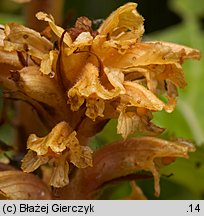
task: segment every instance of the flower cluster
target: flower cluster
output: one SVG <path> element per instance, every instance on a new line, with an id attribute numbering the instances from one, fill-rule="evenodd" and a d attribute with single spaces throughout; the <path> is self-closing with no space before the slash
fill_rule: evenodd
<path id="1" fill-rule="evenodd" d="M 176 104 L 177 88 L 184 88 L 186 84 L 181 64 L 187 59 L 200 59 L 200 51 L 176 44 L 158 41 L 142 42 L 142 36 L 144 32 L 143 17 L 136 11 L 137 3 L 128 3 L 120 7 L 107 18 L 95 32 L 92 28 L 92 22 L 86 17 L 78 18 L 74 27 L 66 30 L 57 25 L 51 15 L 40 12 L 36 15 L 38 19 L 48 22 L 49 26 L 47 31 L 40 33 L 15 23 L 6 24 L 0 31 L 0 64 L 4 64 L 4 69 L 0 71 L 0 81 L 3 87 L 9 89 L 16 98 L 28 102 L 35 110 L 44 126 L 49 132 L 47 136 L 39 138 L 34 134 L 30 135 L 27 142 L 28 152 L 22 162 L 22 169 L 26 172 L 32 172 L 42 165 L 47 163 L 53 168 L 50 181 L 50 185 L 57 187 L 62 187 L 68 184 L 69 162 L 81 169 L 92 165 L 92 151 L 87 145 L 87 139 L 93 136 L 101 130 L 109 120 L 114 118 L 118 119 L 117 131 L 125 139 L 131 134 L 138 131 L 146 134 L 155 135 L 160 134 L 164 130 L 151 122 L 153 112 L 164 110 L 172 113 Z M 164 101 L 160 99 L 161 94 L 168 99 Z"/>
<path id="2" fill-rule="evenodd" d="M 185 59 L 192 58 L 198 59 L 201 56 L 197 50 L 174 44 L 156 41 L 152 42 L 142 42 L 141 38 L 144 32 L 143 19 L 135 9 L 136 4 L 132 3 L 128 3 L 117 10 L 108 17 L 95 33 L 91 28 L 91 22 L 85 18 L 78 19 L 74 28 L 67 32 L 56 26 L 52 17 L 41 12 L 37 14 L 38 19 L 47 21 L 55 34 L 64 42 L 61 48 L 60 53 L 63 70 L 63 83 L 67 91 L 68 101 L 72 111 L 78 111 L 85 108 L 85 115 L 93 121 L 102 119 L 118 118 L 118 123 L 117 130 L 125 139 L 129 134 L 139 130 L 142 132 L 146 131 L 152 134 L 157 134 L 164 131 L 151 123 L 152 116 L 152 112 L 164 109 L 168 112 L 172 112 L 176 104 L 177 87 L 184 88 L 186 84 L 181 65 Z M 52 62 L 54 62 L 53 49 L 42 61 L 40 71 L 45 74 L 56 72 L 51 70 Z M 166 94 L 168 101 L 166 104 L 156 96 Z"/>

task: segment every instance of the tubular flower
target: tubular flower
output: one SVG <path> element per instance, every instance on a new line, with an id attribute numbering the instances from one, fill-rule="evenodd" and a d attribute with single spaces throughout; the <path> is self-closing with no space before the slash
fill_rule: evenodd
<path id="1" fill-rule="evenodd" d="M 67 92 L 69 102 L 73 111 L 77 111 L 85 102 L 86 106 L 86 115 L 94 121 L 99 117 L 109 118 L 103 114 L 107 104 L 111 101 L 120 101 L 114 108 L 118 116 L 122 115 L 117 106 L 124 106 L 128 109 L 136 110 L 138 108 L 144 108 L 150 111 L 159 111 L 164 109 L 168 112 L 172 112 L 176 104 L 177 87 L 184 88 L 186 84 L 181 65 L 185 59 L 192 58 L 198 59 L 200 55 L 199 51 L 182 46 L 164 42 L 142 42 L 141 38 L 144 31 L 143 23 L 143 19 L 135 9 L 138 4 L 132 3 L 128 3 L 115 11 L 103 23 L 98 30 L 98 35 L 91 39 L 89 31 L 86 36 L 82 37 L 83 31 L 70 45 L 65 41 L 65 47 L 63 51 L 63 62 L 71 60 L 71 65 L 66 68 L 64 72 L 66 77 L 69 81 L 71 87 Z M 71 77 L 69 76 L 72 64 L 81 61 L 80 69 L 76 68 L 75 75 Z M 166 104 L 157 97 L 160 93 L 167 93 L 168 103 Z M 133 118 L 133 125 L 138 124 L 144 124 L 137 118 Z M 128 131 L 132 133 L 136 130 L 129 123 L 130 130 Z M 119 117 L 118 124 L 118 128 L 120 128 L 121 122 Z M 126 138 L 128 134 L 124 134 L 118 130 Z M 136 111 L 132 111 L 132 114 L 137 115 Z M 150 118 L 146 125 L 150 124 Z M 92 105 L 90 107 L 90 100 Z"/>
<path id="2" fill-rule="evenodd" d="M 168 112 L 172 112 L 176 104 L 177 87 L 185 88 L 186 84 L 181 65 L 185 59 L 193 58 L 199 59 L 200 55 L 199 51 L 187 47 L 169 43 L 157 41 L 151 42 L 142 42 L 141 38 L 144 32 L 143 19 L 135 9 L 138 4 L 132 3 L 128 3 L 118 9 L 109 16 L 99 28 L 96 37 L 90 29 L 89 25 L 84 33 L 79 30 L 83 26 L 83 22 L 75 27 L 72 32 L 78 33 L 73 41 L 69 38 L 66 32 L 63 39 L 64 45 L 61 51 L 62 64 L 64 65 L 64 83 L 67 87 L 68 102 L 71 106 L 71 111 L 78 111 L 85 102 L 86 106 L 86 116 L 95 121 L 97 117 L 109 119 L 109 116 L 104 116 L 104 112 L 110 101 L 121 101 L 116 105 L 113 108 L 117 114 L 118 120 L 118 131 L 125 138 L 128 134 L 133 132 L 144 123 L 137 115 L 137 108 L 145 108 L 150 112 L 164 109 Z M 37 17 L 49 22 L 50 26 L 58 37 L 63 36 L 62 30 L 55 30 L 58 28 L 54 23 L 53 18 L 43 13 L 38 13 Z M 127 110 L 132 108 L 131 115 L 136 116 L 130 121 L 127 120 L 123 121 L 128 116 L 122 114 L 119 110 L 118 106 L 125 106 Z M 161 93 L 167 93 L 168 104 L 166 104 L 157 97 Z M 127 126 L 130 128 L 127 133 L 123 133 L 119 128 L 121 128 L 122 122 L 126 122 Z M 145 124 L 150 125 L 151 118 Z M 132 126 L 137 124 L 138 127 Z"/>
<path id="3" fill-rule="evenodd" d="M 95 129 L 104 121 L 113 118 L 118 118 L 118 131 L 125 139 L 130 133 L 134 133 L 139 128 L 150 128 L 152 116 L 151 113 L 164 109 L 168 112 L 172 112 L 176 104 L 177 88 L 184 88 L 186 84 L 181 64 L 186 60 L 191 58 L 200 59 L 200 51 L 175 44 L 158 41 L 142 42 L 142 36 L 144 32 L 143 17 L 136 11 L 137 3 L 128 3 L 119 8 L 108 17 L 96 31 L 92 31 L 92 23 L 87 17 L 82 17 L 78 18 L 74 28 L 66 30 L 56 25 L 53 17 L 42 12 L 37 13 L 37 18 L 47 22 L 58 40 L 58 44 L 56 48 L 52 42 L 45 37 L 36 32 L 21 25 L 13 23 L 6 25 L 3 33 L 1 30 L 1 37 L 3 40 L 3 49 L 2 53 L 8 52 L 7 62 L 17 50 L 18 56 L 15 62 L 19 60 L 21 65 L 18 64 L 17 70 L 6 72 L 12 77 L 9 81 L 5 72 L 1 78 L 3 85 L 7 88 L 20 92 L 22 94 L 18 98 L 26 100 L 34 106 L 41 119 L 46 122 L 46 126 L 49 130 L 59 122 L 64 120 L 70 123 L 71 128 L 80 128 L 80 119 L 87 121 L 84 115 L 96 123 L 91 123 L 92 131 L 91 136 L 96 134 L 99 130 Z M 166 94 L 168 101 L 166 104 L 157 97 L 162 94 Z M 129 129 L 123 132 L 121 126 L 124 119 Z M 138 116 L 138 107 L 145 111 Z M 134 118 L 126 121 L 125 118 L 129 118 L 130 113 Z M 84 134 L 83 128 L 76 133 L 80 133 Z M 159 133 L 164 130 L 155 130 L 154 133 Z M 44 92 L 50 96 L 45 98 Z M 39 77 L 35 80 L 34 75 Z M 35 89 L 30 87 L 35 85 Z"/>
<path id="4" fill-rule="evenodd" d="M 65 122 L 61 122 L 57 124 L 47 136 L 40 138 L 38 138 L 35 134 L 31 134 L 28 139 L 27 143 L 27 147 L 29 150 L 22 162 L 22 168 L 24 172 L 32 172 L 38 168 L 42 165 L 48 163 L 52 165 L 53 169 L 50 181 L 50 185 L 57 187 L 62 187 L 68 184 L 69 180 L 68 178 L 69 168 L 69 163 L 73 164 L 79 168 L 84 168 L 88 166 L 92 166 L 92 158 L 91 156 L 92 152 L 90 148 L 86 146 L 80 146 L 75 131 L 71 132 L 69 125 Z"/>
<path id="5" fill-rule="evenodd" d="M 85 119 L 83 115 L 87 116 L 90 120 L 96 122 L 89 125 L 92 129 L 91 136 L 98 132 L 96 128 L 102 121 L 111 119 L 114 111 L 114 118 L 118 118 L 118 131 L 125 139 L 130 133 L 134 133 L 139 128 L 146 128 L 152 134 L 152 128 L 158 128 L 151 123 L 152 118 L 150 113 L 164 109 L 168 112 L 172 112 L 176 104 L 177 88 L 184 88 L 186 84 L 181 64 L 186 60 L 191 58 L 199 59 L 200 55 L 199 51 L 187 47 L 161 41 L 145 42 L 141 40 L 144 32 L 143 17 L 136 11 L 137 3 L 128 3 L 120 7 L 107 18 L 102 24 L 97 31 L 92 31 L 92 23 L 87 17 L 82 17 L 78 18 L 74 28 L 66 30 L 56 25 L 53 17 L 42 12 L 37 13 L 37 18 L 47 22 L 58 40 L 58 45 L 55 49 L 53 44 L 46 38 L 38 33 L 23 26 L 14 23 L 6 25 L 3 37 L 4 46 L 4 51 L 11 53 L 17 51 L 22 64 L 27 67 L 27 71 L 35 70 L 40 79 L 45 80 L 47 85 L 40 85 L 42 93 L 45 90 L 50 96 L 44 100 L 43 97 L 39 98 L 38 90 L 35 88 L 31 93 L 24 85 L 32 85 L 35 80 L 28 80 L 26 84 L 24 77 L 25 68 L 18 70 L 19 80 L 13 79 L 4 81 L 6 87 L 12 89 L 15 85 L 15 90 L 21 92 L 24 98 L 34 105 L 37 111 L 45 119 L 46 125 L 50 129 L 57 123 L 64 120 L 69 121 L 72 128 L 76 128 L 81 119 Z M 168 100 L 166 104 L 157 97 L 162 94 L 166 95 Z M 142 115 L 138 116 L 137 109 L 139 108 L 146 110 Z M 129 122 L 128 117 L 130 113 L 134 117 Z M 129 127 L 126 133 L 121 130 L 125 127 Z M 155 134 L 164 131 L 155 129 Z M 82 127 L 78 134 L 84 134 Z M 67 101 L 70 106 L 67 106 Z"/>

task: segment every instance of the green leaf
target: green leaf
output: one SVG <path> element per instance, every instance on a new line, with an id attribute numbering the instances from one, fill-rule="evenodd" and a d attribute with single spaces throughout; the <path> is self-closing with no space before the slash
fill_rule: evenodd
<path id="1" fill-rule="evenodd" d="M 101 147 L 105 144 L 110 143 L 115 141 L 120 140 L 122 139 L 121 135 L 117 134 L 116 128 L 117 126 L 117 120 L 110 120 L 108 124 L 105 127 L 102 132 L 95 136 L 91 141 L 90 147 L 94 150 L 95 150 Z"/>
<path id="2" fill-rule="evenodd" d="M 127 196 L 131 193 L 131 189 L 130 185 L 128 181 L 122 181 L 124 182 L 120 182 L 113 184 L 105 186 L 105 188 L 104 188 L 100 197 L 100 199 L 105 200 L 109 199 L 110 200 L 115 200 L 122 199 Z"/>
<path id="3" fill-rule="evenodd" d="M 154 194 L 154 184 L 153 180 L 149 179 L 145 180 L 142 180 L 136 183 L 141 187 L 141 188 L 148 199 L 153 200 L 176 200 L 197 199 L 201 199 L 201 196 L 199 196 L 193 193 L 190 188 L 186 187 L 186 186 L 175 181 L 172 181 L 171 178 L 162 177 L 160 180 L 161 193 L 159 197 L 155 197 Z"/>
<path id="4" fill-rule="evenodd" d="M 0 24 L 6 24 L 11 22 L 15 22 L 21 24 L 23 24 L 24 23 L 23 18 L 22 16 L 18 15 L 11 14 L 7 14 L 1 13 L 0 16 Z"/>
<path id="5" fill-rule="evenodd" d="M 167 175 L 172 173 L 174 175 L 169 178 L 170 179 L 172 183 L 173 182 L 184 187 L 188 188 L 188 190 L 190 190 L 194 197 L 197 197 L 197 199 L 203 199 L 204 193 L 204 186 L 203 182 L 204 176 L 204 147 L 198 147 L 196 152 L 191 154 L 190 153 L 190 158 L 188 160 L 182 159 L 177 159 L 176 162 L 162 169 L 162 174 Z"/>
<path id="6" fill-rule="evenodd" d="M 196 0 L 196 2 L 193 0 L 172 0 L 168 2 L 171 4 L 169 4 L 172 9 L 179 14 L 180 14 L 186 17 L 187 16 L 198 16 L 203 15 L 204 7 L 203 0 Z"/>

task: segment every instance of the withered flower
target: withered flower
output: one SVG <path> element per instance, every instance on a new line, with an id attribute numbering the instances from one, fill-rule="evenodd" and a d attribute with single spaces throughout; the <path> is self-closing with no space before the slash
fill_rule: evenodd
<path id="1" fill-rule="evenodd" d="M 2 69 L 0 73 L 0 82 L 3 87 L 10 90 L 11 98 L 24 101 L 31 105 L 37 114 L 48 135 L 40 138 L 34 134 L 30 135 L 27 142 L 28 152 L 22 161 L 22 168 L 24 172 L 32 172 L 42 165 L 48 164 L 52 169 L 49 185 L 56 187 L 76 187 L 82 179 L 72 180 L 71 186 L 66 186 L 69 182 L 68 174 L 71 172 L 70 163 L 79 168 L 86 168 L 80 170 L 76 176 L 88 176 L 82 172 L 93 173 L 97 171 L 97 163 L 91 168 L 85 167 L 92 166 L 92 152 L 88 145 L 89 138 L 100 132 L 107 122 L 114 118 L 118 119 L 117 131 L 125 139 L 131 134 L 139 132 L 153 136 L 161 133 L 165 130 L 151 123 L 153 112 L 164 110 L 171 113 L 176 106 L 177 88 L 184 88 L 186 84 L 182 67 L 183 62 L 187 59 L 200 59 L 200 51 L 185 46 L 159 41 L 142 41 L 142 36 L 144 32 L 143 17 L 136 11 L 137 3 L 128 3 L 119 8 L 108 17 L 96 32 L 91 28 L 92 22 L 86 17 L 78 18 L 74 28 L 66 30 L 55 24 L 54 18 L 50 15 L 40 12 L 36 15 L 38 19 L 48 22 L 49 27 L 53 34 L 51 38 L 16 23 L 10 23 L 0 29 L 0 65 Z M 155 179 L 155 189 L 158 196 L 159 193 L 159 172 L 154 162 L 154 156 L 163 157 L 186 157 L 187 153 L 195 149 L 152 137 L 144 138 L 128 143 L 128 150 L 134 149 L 136 156 L 140 156 L 139 166 L 131 166 L 131 171 L 144 169 L 152 172 Z M 115 147 L 122 145 L 122 149 L 125 153 L 123 142 L 110 147 L 111 153 L 107 155 L 113 157 L 108 166 L 117 168 L 124 156 L 119 153 L 114 155 Z M 130 172 L 124 167 L 121 172 L 117 169 L 111 179 L 125 175 Z M 146 149 L 143 145 L 147 146 L 151 161 L 145 160 Z M 136 158 L 127 152 L 127 161 Z M 167 96 L 167 103 L 160 99 L 161 95 Z M 100 175 L 107 176 L 108 168 L 105 173 Z M 139 145 L 134 148 L 135 142 Z M 156 148 L 151 146 L 156 143 Z M 168 152 L 163 150 L 168 148 Z"/>
<path id="2" fill-rule="evenodd" d="M 65 122 L 61 122 L 57 124 L 47 136 L 40 138 L 38 138 L 35 134 L 31 134 L 28 139 L 27 143 L 27 147 L 29 150 L 22 162 L 22 167 L 23 171 L 28 172 L 32 172 L 42 165 L 48 163 L 52 164 L 53 168 L 50 184 L 55 187 L 62 187 L 68 184 L 69 181 L 68 176 L 69 170 L 69 166 L 68 162 L 73 164 L 79 168 L 84 168 L 88 166 L 92 166 L 92 159 L 91 155 L 92 153 L 91 149 L 87 146 L 80 146 L 80 145 L 76 137 L 76 131 L 71 132 L 70 126 Z"/>
<path id="3" fill-rule="evenodd" d="M 98 30 L 98 35 L 91 40 L 90 34 L 86 32 L 89 37 L 82 37 L 82 32 L 71 45 L 64 41 L 68 45 L 64 48 L 62 56 L 64 64 L 72 59 L 70 65 L 64 69 L 65 78 L 67 78 L 71 88 L 67 92 L 72 111 L 78 111 L 83 104 L 86 103 L 86 115 L 90 118 L 95 121 L 97 117 L 104 117 L 103 113 L 106 108 L 106 105 L 113 101 L 119 101 L 113 108 L 119 117 L 118 124 L 118 132 L 125 138 L 129 135 L 124 132 L 126 127 L 130 127 L 129 132 L 134 133 L 136 128 L 132 125 L 143 125 L 145 121 L 141 120 L 147 117 L 146 113 L 148 113 L 149 119 L 145 124 L 149 125 L 151 119 L 149 114 L 153 111 L 159 111 L 164 109 L 168 112 L 172 112 L 176 104 L 177 87 L 184 88 L 186 84 L 181 65 L 185 59 L 192 58 L 198 59 L 200 55 L 199 51 L 178 45 L 164 42 L 142 42 L 141 37 L 144 32 L 143 19 L 135 9 L 137 5 L 134 3 L 129 3 L 114 11 L 104 22 Z M 120 121 L 128 122 L 126 112 L 135 116 L 132 120 L 133 122 L 123 127 Z M 168 103 L 166 104 L 157 97 L 159 94 L 167 92 Z M 137 108 L 143 108 L 147 109 L 143 116 L 137 114 Z M 77 67 L 75 73 L 71 70 L 73 64 L 77 64 L 79 60 L 80 68 Z M 155 133 L 162 131 L 156 129 Z M 75 75 L 67 75 L 72 73 Z M 119 107 L 123 107 L 122 111 Z M 110 118 L 106 115 L 105 118 Z"/>

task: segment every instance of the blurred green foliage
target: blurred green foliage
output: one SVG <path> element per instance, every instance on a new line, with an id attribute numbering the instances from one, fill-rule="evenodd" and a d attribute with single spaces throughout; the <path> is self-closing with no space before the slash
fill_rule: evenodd
<path id="1" fill-rule="evenodd" d="M 167 129 L 163 136 L 166 137 L 176 136 L 193 140 L 198 147 L 196 152 L 191 154 L 189 160 L 183 159 L 179 159 L 171 165 L 162 169 L 161 186 L 161 195 L 158 199 L 204 199 L 204 149 L 203 145 L 204 141 L 204 103 L 203 99 L 204 93 L 204 61 L 202 58 L 201 61 L 189 61 L 184 64 L 184 68 L 185 74 L 188 84 L 186 88 L 179 91 L 178 105 L 175 111 L 171 114 L 163 112 L 155 113 L 154 122 Z M 163 40 L 183 44 L 194 48 L 198 48 L 203 54 L 204 50 L 204 33 L 203 29 L 204 11 L 204 4 L 203 0 L 170 0 L 168 1 L 170 10 L 165 6 L 167 1 L 161 0 L 150 1 L 146 0 L 141 1 L 137 0 L 139 12 L 146 18 L 145 25 L 147 30 L 144 39 L 147 40 Z M 94 19 L 99 18 L 105 18 L 108 14 L 119 6 L 127 2 L 126 0 L 115 1 L 111 0 L 101 0 L 97 1 L 93 0 L 81 1 L 83 0 L 65 1 L 65 25 L 71 25 L 77 16 L 84 15 Z M 23 18 L 22 11 L 23 7 L 6 0 L 0 0 L 0 23 L 14 22 L 23 23 Z M 96 149 L 107 143 L 117 140 L 122 138 L 116 132 L 116 121 L 111 121 L 104 129 L 104 131 L 95 137 L 92 141 L 91 146 Z M 103 193 L 100 199 L 119 199 L 130 192 L 130 185 L 126 182 L 122 182 L 105 188 Z M 155 199 L 152 179 L 138 181 L 146 196 L 150 199 Z M 10 133 L 6 125 L 0 128 L 1 139 L 9 142 Z M 166 177 L 171 174 L 171 177 Z"/>
<path id="2" fill-rule="evenodd" d="M 23 23 L 23 18 L 22 9 L 23 11 L 22 5 L 20 5 L 9 0 L 1 0 L 0 3 L 0 23 L 3 24 L 10 22 L 14 22 Z"/>
<path id="3" fill-rule="evenodd" d="M 180 90 L 179 95 L 178 104 L 176 110 L 172 114 L 162 113 L 156 114 L 155 116 L 158 122 L 163 126 L 167 128 L 169 132 L 179 137 L 183 137 L 188 138 L 194 140 L 197 145 L 201 145 L 204 141 L 204 117 L 203 112 L 204 108 L 204 104 L 202 100 L 204 93 L 203 81 L 204 79 L 204 62 L 201 58 L 201 61 L 189 61 L 184 64 L 184 70 L 188 85 L 184 90 Z M 170 41 L 186 45 L 198 49 L 203 53 L 204 49 L 204 33 L 200 17 L 201 8 L 204 14 L 204 6 L 197 7 L 199 6 L 192 7 L 193 1 L 191 0 L 176 0 L 172 1 L 169 1 L 170 7 L 174 9 L 182 18 L 182 22 L 163 31 L 158 32 L 148 36 L 154 40 L 163 40 Z"/>

